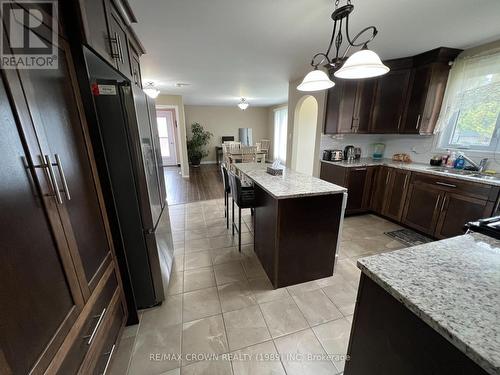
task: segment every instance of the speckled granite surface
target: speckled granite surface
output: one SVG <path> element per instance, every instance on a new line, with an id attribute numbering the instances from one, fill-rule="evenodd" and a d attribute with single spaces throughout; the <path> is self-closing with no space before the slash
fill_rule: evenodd
<path id="1" fill-rule="evenodd" d="M 254 182 L 274 197 L 274 198 L 279 199 L 318 195 L 335 194 L 346 192 L 346 188 L 327 182 L 317 178 L 293 171 L 286 167 L 282 176 L 273 176 L 267 173 L 266 169 L 269 164 L 253 163 L 239 163 L 233 165 Z"/>
<path id="2" fill-rule="evenodd" d="M 490 374 L 500 374 L 500 241 L 475 233 L 359 259 L 358 266 L 364 273 L 387 291 Z"/>
<path id="3" fill-rule="evenodd" d="M 377 161 L 375 161 L 370 158 L 363 158 L 352 162 L 344 161 L 334 162 L 321 160 L 321 162 L 349 168 L 384 165 L 390 167 L 425 173 L 451 178 L 486 184 L 489 185 L 500 186 L 500 180 L 488 180 L 470 176 L 432 170 L 433 167 L 428 164 L 418 163 L 404 163 L 392 161 L 391 159 L 384 159 Z"/>

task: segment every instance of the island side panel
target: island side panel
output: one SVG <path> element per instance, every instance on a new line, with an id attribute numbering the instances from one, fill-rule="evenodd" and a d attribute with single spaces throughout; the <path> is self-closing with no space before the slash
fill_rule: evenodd
<path id="1" fill-rule="evenodd" d="M 273 197 L 259 186 L 254 184 L 255 190 L 256 204 L 254 222 L 254 250 L 272 284 L 276 287 L 277 267 L 277 250 L 278 200 Z"/>
<path id="2" fill-rule="evenodd" d="M 331 276 L 333 271 L 338 238 L 338 234 L 342 213 L 342 206 L 343 194 L 328 194 L 322 195 L 301 197 L 278 200 L 278 248 L 277 281 L 274 287 L 282 287 Z"/>
<path id="3" fill-rule="evenodd" d="M 434 374 L 479 375 L 488 375 L 485 371 L 437 332 L 415 315 L 396 299 L 368 277 L 362 273 L 359 288 L 348 350 L 350 358 L 345 364 L 344 375 L 376 375 L 399 374 L 411 375 Z"/>

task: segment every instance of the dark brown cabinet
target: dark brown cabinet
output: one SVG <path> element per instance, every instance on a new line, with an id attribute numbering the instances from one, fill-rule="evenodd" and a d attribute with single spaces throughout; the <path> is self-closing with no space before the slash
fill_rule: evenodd
<path id="1" fill-rule="evenodd" d="M 389 168 L 385 198 L 383 204 L 382 214 L 396 221 L 400 221 L 406 197 L 408 184 L 410 176 L 410 172 L 409 171 L 393 168 Z"/>
<path id="2" fill-rule="evenodd" d="M 348 196 L 346 210 L 346 214 L 365 212 L 369 210 L 370 206 L 371 194 L 375 169 L 375 167 L 369 167 L 347 168 L 328 163 L 322 163 L 321 166 L 320 179 L 348 188 Z"/>
<path id="3" fill-rule="evenodd" d="M 108 21 L 106 15 L 108 14 L 109 0 L 83 0 L 79 2 L 82 9 L 83 24 L 87 26 L 83 30 L 87 43 L 103 58 L 113 65 L 115 64 L 116 52 L 110 42 L 110 39 L 108 31 Z"/>
<path id="4" fill-rule="evenodd" d="M 397 133 L 401 123 L 406 99 L 407 89 L 411 71 L 408 67 L 402 69 L 392 70 L 388 73 L 377 80 L 377 86 L 373 106 L 373 112 L 370 133 Z"/>
<path id="5" fill-rule="evenodd" d="M 127 30 L 117 10 L 112 5 L 109 14 L 109 32 L 110 36 L 109 38 L 111 45 L 112 55 L 114 58 L 114 66 L 121 72 L 128 77 L 132 77 L 131 70 L 128 37 Z"/>
<path id="6" fill-rule="evenodd" d="M 486 217 L 491 216 L 498 196 L 499 188 L 488 185 L 458 180 L 440 178 L 429 175 L 414 174 L 409 189 L 404 210 L 402 222 L 406 225 L 436 238 L 441 239 L 463 234 L 463 227 L 466 222 Z"/>
<path id="7" fill-rule="evenodd" d="M 373 190 L 371 199 L 370 208 L 375 212 L 381 215 L 384 207 L 385 198 L 387 190 L 389 175 L 390 167 L 382 166 L 375 169 L 374 176 Z"/>

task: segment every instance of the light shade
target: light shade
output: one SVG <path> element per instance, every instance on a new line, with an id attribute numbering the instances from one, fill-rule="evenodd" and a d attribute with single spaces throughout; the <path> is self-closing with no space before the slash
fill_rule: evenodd
<path id="1" fill-rule="evenodd" d="M 347 59 L 341 68 L 333 74 L 337 77 L 345 79 L 359 79 L 380 76 L 387 73 L 390 69 L 384 65 L 376 53 L 366 48 L 355 53 Z"/>
<path id="2" fill-rule="evenodd" d="M 155 99 L 157 98 L 160 92 L 161 91 L 154 87 L 153 82 L 152 84 L 151 82 L 147 84 L 145 88 L 143 88 L 144 93 L 150 97 L 150 98 Z"/>
<path id="3" fill-rule="evenodd" d="M 296 88 L 300 91 L 307 91 L 305 92 L 318 91 L 328 89 L 334 86 L 335 84 L 328 76 L 325 72 L 315 69 L 307 74 L 302 81 Z"/>
<path id="4" fill-rule="evenodd" d="M 247 109 L 249 105 L 245 100 L 246 99 L 242 98 L 240 103 L 238 105 L 239 108 L 244 111 L 245 110 Z"/>

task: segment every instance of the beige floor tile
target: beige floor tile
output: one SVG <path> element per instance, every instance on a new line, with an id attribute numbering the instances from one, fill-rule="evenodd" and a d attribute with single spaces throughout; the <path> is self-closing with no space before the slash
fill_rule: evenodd
<path id="1" fill-rule="evenodd" d="M 274 289 L 271 283 L 267 277 L 262 277 L 264 278 L 252 279 L 249 280 L 250 288 L 256 298 L 258 303 L 269 302 L 277 299 L 286 298 L 290 296 L 286 288 Z"/>
<path id="2" fill-rule="evenodd" d="M 252 258 L 247 258 L 242 261 L 242 264 L 244 268 L 246 274 L 248 278 L 258 278 L 267 277 L 266 273 L 261 264 L 259 260 L 255 257 L 250 257 Z"/>
<path id="3" fill-rule="evenodd" d="M 180 375 L 181 373 L 181 368 L 178 368 L 174 369 L 164 372 L 158 375 Z"/>
<path id="4" fill-rule="evenodd" d="M 178 294 L 183 292 L 184 274 L 184 272 L 172 272 L 170 279 L 170 281 L 168 281 L 168 285 L 166 293 L 168 295 L 173 295 Z"/>
<path id="5" fill-rule="evenodd" d="M 311 326 L 323 323 L 343 317 L 342 313 L 337 308 L 321 289 L 317 289 L 315 290 L 294 295 L 293 298 L 306 319 Z"/>
<path id="6" fill-rule="evenodd" d="M 211 248 L 209 241 L 205 238 L 202 239 L 190 240 L 185 241 L 185 253 L 194 252 L 208 250 L 212 249 Z"/>
<path id="7" fill-rule="evenodd" d="M 211 258 L 214 265 L 243 260 L 248 256 L 246 252 L 239 252 L 237 247 L 226 247 L 224 248 L 213 249 L 209 252 L 211 252 Z"/>
<path id="8" fill-rule="evenodd" d="M 259 307 L 257 304 L 243 309 L 229 312 L 223 314 L 229 345 L 231 351 L 237 350 L 248 346 L 263 342 L 271 339 L 271 337 Z"/>
<path id="9" fill-rule="evenodd" d="M 190 229 L 185 231 L 185 241 L 190 241 L 195 240 L 206 239 L 208 234 L 208 232 L 206 228 L 203 228 L 199 229 Z"/>
<path id="10" fill-rule="evenodd" d="M 274 338 L 295 332 L 309 327 L 304 317 L 291 297 L 286 298 L 264 303 L 260 305 L 262 310 L 263 315 L 272 336 Z"/>
<path id="11" fill-rule="evenodd" d="M 172 231 L 172 238 L 174 242 L 183 242 L 185 239 L 184 235 L 184 231 Z"/>
<path id="12" fill-rule="evenodd" d="M 183 324 L 182 347 L 183 360 L 183 365 L 196 360 L 191 356 L 198 354 L 220 354 L 228 352 L 228 345 L 223 322 L 222 315 L 218 315 L 201 319 Z"/>
<path id="13" fill-rule="evenodd" d="M 321 286 L 316 280 L 312 280 L 314 281 L 311 281 L 287 287 L 288 292 L 292 295 L 299 294 L 318 289 L 322 288 L 321 287 Z"/>
<path id="14" fill-rule="evenodd" d="M 184 271 L 184 292 L 188 292 L 191 291 L 210 287 L 215 286 L 215 280 L 213 272 L 212 267 L 207 267 L 205 268 L 200 268 Z"/>
<path id="15" fill-rule="evenodd" d="M 219 236 L 217 237 L 213 237 L 209 238 L 209 240 L 211 248 L 218 248 L 231 247 L 237 245 L 237 238 L 236 233 L 234 237 L 232 235 L 228 234 L 228 235 Z"/>
<path id="16" fill-rule="evenodd" d="M 184 322 L 195 320 L 222 313 L 217 290 L 214 286 L 213 288 L 202 289 L 185 293 L 183 295 L 183 314 L 182 318 Z"/>
<path id="17" fill-rule="evenodd" d="M 218 286 L 219 295 L 223 313 L 226 312 L 241 309 L 250 306 L 255 305 L 257 302 L 250 289 L 248 282 L 238 282 L 234 283 L 226 284 Z"/>
<path id="18" fill-rule="evenodd" d="M 194 363 L 188 365 L 182 368 L 182 375 L 231 375 L 233 374 L 230 360 L 229 359 L 211 360 L 204 360 Z"/>
<path id="19" fill-rule="evenodd" d="M 208 226 L 207 231 L 207 237 L 211 238 L 213 237 L 217 237 L 231 235 L 231 227 L 230 225 L 227 229 L 225 222 L 221 224 Z"/>
<path id="20" fill-rule="evenodd" d="M 137 335 L 139 327 L 139 324 L 135 324 L 135 325 L 128 326 L 124 328 L 121 337 L 121 339 L 125 339 L 127 338 L 134 337 Z"/>
<path id="21" fill-rule="evenodd" d="M 268 341 L 263 343 L 252 346 L 233 352 L 234 359 L 232 361 L 234 375 L 285 375 L 285 372 L 281 363 L 277 356 L 277 352 L 272 341 Z"/>
<path id="22" fill-rule="evenodd" d="M 348 282 L 344 280 L 337 283 L 324 288 L 322 289 L 325 293 L 333 302 L 336 306 L 342 313 L 345 316 L 352 315 L 354 311 L 357 294 L 357 292 L 355 288 L 351 286 Z"/>
<path id="23" fill-rule="evenodd" d="M 184 254 L 184 270 L 188 270 L 205 267 L 209 267 L 212 265 L 211 258 L 211 253 L 208 251 L 198 251 L 200 252 L 188 253 Z"/>
<path id="24" fill-rule="evenodd" d="M 345 317 L 337 320 L 313 327 L 313 331 L 327 353 L 333 356 L 333 360 L 335 365 L 339 370 L 343 371 L 344 364 L 347 353 L 351 327 L 351 323 Z"/>
<path id="25" fill-rule="evenodd" d="M 176 325 L 182 323 L 182 294 L 176 294 L 178 295 L 168 296 L 160 306 L 145 310 L 142 316 L 139 331 L 139 333 L 143 333 L 165 328 L 172 325 Z"/>
<path id="26" fill-rule="evenodd" d="M 244 281 L 246 280 L 246 276 L 242 266 L 239 261 L 233 261 L 235 262 L 230 262 L 217 265 L 214 266 L 214 271 L 217 285 L 220 285 L 233 282 Z"/>
<path id="27" fill-rule="evenodd" d="M 127 373 L 128 368 L 134 344 L 135 337 L 129 337 L 125 339 L 122 337 L 113 355 L 112 361 L 111 361 L 108 374 L 113 375 L 122 375 Z"/>
<path id="28" fill-rule="evenodd" d="M 210 228 L 216 226 L 221 226 L 226 224 L 226 220 L 223 215 L 223 212 L 219 211 L 215 211 L 212 215 L 212 213 L 209 214 L 210 216 L 206 218 L 206 222 L 207 228 Z"/>
<path id="29" fill-rule="evenodd" d="M 361 271 L 357 267 L 355 263 L 349 259 L 339 260 L 336 265 L 337 271 L 350 285 L 357 289 L 359 283 L 360 275 Z"/>
<path id="30" fill-rule="evenodd" d="M 311 329 L 308 329 L 276 339 L 275 342 L 278 352 L 284 357 L 283 362 L 287 375 L 328 375 L 337 374 L 338 371 L 330 360 L 296 360 L 302 356 L 316 355 L 320 358 L 326 354 L 320 343 L 315 336 Z"/>
<path id="31" fill-rule="evenodd" d="M 130 365 L 129 374 L 132 375 L 138 374 L 145 375 L 155 375 L 181 366 L 179 361 L 172 358 L 166 358 L 162 355 L 179 355 L 181 347 L 181 336 L 182 324 L 172 326 L 168 326 L 167 328 L 150 331 L 143 334 L 140 331 L 136 339 L 135 345 Z M 150 355 L 152 353 L 161 355 L 160 360 L 151 360 Z"/>
<path id="32" fill-rule="evenodd" d="M 174 257 L 172 267 L 172 272 L 177 272 L 184 271 L 184 254 L 182 253 L 183 254 L 178 254 L 174 255 Z"/>

